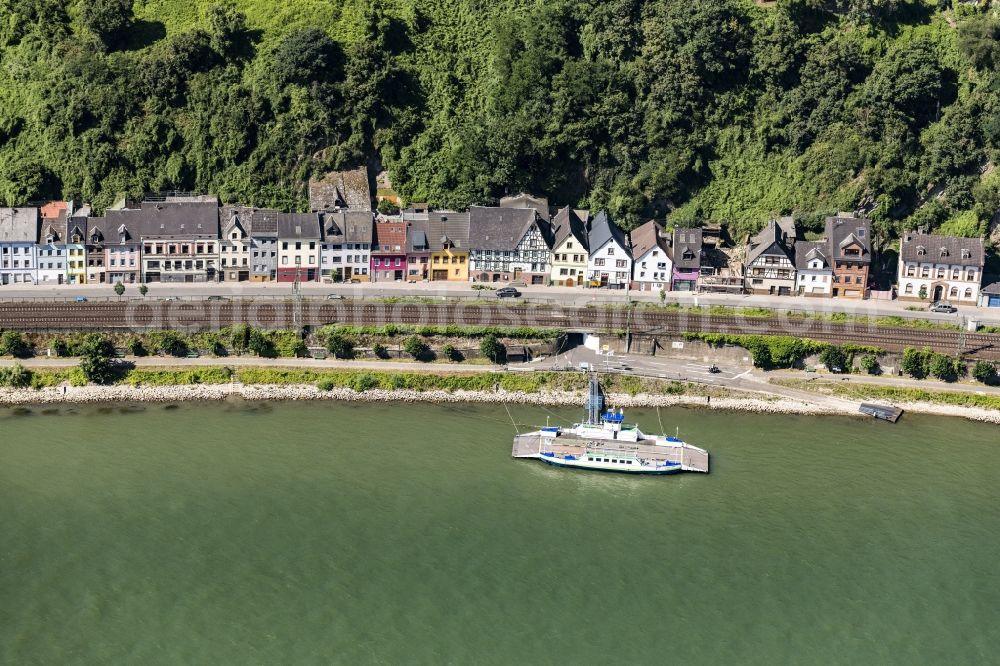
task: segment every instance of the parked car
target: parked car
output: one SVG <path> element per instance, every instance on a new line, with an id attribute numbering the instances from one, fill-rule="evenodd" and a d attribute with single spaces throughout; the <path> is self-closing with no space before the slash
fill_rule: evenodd
<path id="1" fill-rule="evenodd" d="M 339 294 L 333 294 L 331 293 L 326 296 L 327 301 L 328 300 L 344 300 L 344 296 L 343 296 Z"/>
<path id="2" fill-rule="evenodd" d="M 521 292 L 516 289 L 512 287 L 505 287 L 500 289 L 496 290 L 496 294 L 498 298 L 516 298 L 521 296 Z"/>
<path id="3" fill-rule="evenodd" d="M 929 306 L 929 311 L 936 313 L 947 313 L 949 314 L 957 312 L 957 308 L 949 303 L 945 302 L 935 302 Z"/>
<path id="4" fill-rule="evenodd" d="M 77 303 L 83 303 L 88 301 L 87 297 L 82 296 L 78 296 L 73 299 Z"/>
<path id="5" fill-rule="evenodd" d="M 229 299 L 219 295 L 211 295 L 207 297 L 208 302 L 209 301 L 224 301 L 229 300 Z"/>
<path id="6" fill-rule="evenodd" d="M 708 368 L 709 372 L 713 374 L 717 374 L 721 372 L 720 368 L 716 365 L 713 364 L 713 365 Z"/>
<path id="7" fill-rule="evenodd" d="M 171 302 L 174 301 L 178 301 L 177 297 L 173 296 L 168 296 L 161 299 L 163 301 Z"/>
<path id="8" fill-rule="evenodd" d="M 360 284 L 361 282 L 362 281 L 358 278 L 351 278 L 349 282 L 352 284 Z"/>

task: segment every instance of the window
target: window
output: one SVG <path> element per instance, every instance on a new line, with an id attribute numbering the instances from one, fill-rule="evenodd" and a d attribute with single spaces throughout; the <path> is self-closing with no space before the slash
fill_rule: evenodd
<path id="1" fill-rule="evenodd" d="M 936 276 L 939 279 L 943 279 L 945 276 L 945 271 L 944 267 L 937 267 Z"/>
<path id="2" fill-rule="evenodd" d="M 972 270 L 968 270 L 966 274 L 966 280 L 969 281 L 974 281 L 976 278 L 976 271 Z"/>
<path id="3" fill-rule="evenodd" d="M 957 297 L 958 295 L 958 288 L 954 286 L 953 285 L 950 289 L 949 293 L 949 297 Z"/>
<path id="4" fill-rule="evenodd" d="M 969 299 L 971 299 L 973 294 L 973 290 L 971 288 L 967 288 L 964 293 L 964 298 Z"/>
<path id="5" fill-rule="evenodd" d="M 285 241 L 283 242 L 282 243 L 282 249 L 284 250 L 288 250 L 288 243 L 289 242 Z"/>
<path id="6" fill-rule="evenodd" d="M 906 283 L 905 287 L 904 288 L 904 294 L 912 294 L 913 292 L 913 284 L 911 283 Z"/>
<path id="7" fill-rule="evenodd" d="M 610 248 L 609 246 L 607 253 L 609 256 L 613 256 L 615 253 L 615 249 L 612 245 Z"/>
<path id="8" fill-rule="evenodd" d="M 282 265 L 288 265 L 288 256 L 283 256 L 282 259 Z"/>
<path id="9" fill-rule="evenodd" d="M 602 258 L 599 258 L 595 259 L 595 266 L 599 266 L 603 267 L 605 264 L 605 260 Z"/>

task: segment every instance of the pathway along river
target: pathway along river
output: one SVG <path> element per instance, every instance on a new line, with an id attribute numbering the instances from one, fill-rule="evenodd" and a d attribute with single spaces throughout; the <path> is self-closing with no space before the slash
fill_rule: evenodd
<path id="1" fill-rule="evenodd" d="M 340 405 L 295 403 L 0 410 L 0 663 L 7 664 L 580 664 L 992 664 L 1000 638 L 1000 577 L 996 572 L 1000 541 L 1000 433 L 996 426 L 908 415 L 897 425 L 842 418 L 783 417 L 665 409 L 662 421 L 712 452 L 712 474 L 639 478 L 561 470 L 510 458 L 510 425 L 502 406 Z M 518 420 L 544 423 L 545 411 L 518 407 Z M 652 430 L 656 412 L 631 413 Z"/>

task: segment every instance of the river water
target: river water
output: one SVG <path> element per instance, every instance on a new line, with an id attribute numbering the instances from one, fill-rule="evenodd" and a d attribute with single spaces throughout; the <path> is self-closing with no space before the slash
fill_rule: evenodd
<path id="1" fill-rule="evenodd" d="M 1000 507 L 1000 431 L 995 426 L 907 415 L 897 424 L 838 418 L 760 416 L 678 409 L 662 411 L 662 422 L 712 453 L 712 474 L 641 478 L 563 470 L 510 458 L 511 424 L 502 406 L 291 404 L 153 405 L 113 410 L 84 407 L 0 411 L 0 664 L 665 664 L 995 664 L 1000 633 Z M 511 412 L 524 423 L 545 423 L 546 411 L 518 406 Z M 658 429 L 655 411 L 629 413 L 648 430 Z M 580 416 L 572 410 L 556 410 L 552 419 Z"/>

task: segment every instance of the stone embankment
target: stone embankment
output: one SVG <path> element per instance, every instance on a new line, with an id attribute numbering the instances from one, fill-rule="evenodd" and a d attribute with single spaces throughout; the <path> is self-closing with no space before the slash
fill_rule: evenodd
<path id="1" fill-rule="evenodd" d="M 552 406 L 579 406 L 584 400 L 583 392 L 565 391 L 545 391 L 537 393 L 496 391 L 458 391 L 370 390 L 358 392 L 348 388 L 320 389 L 312 385 L 246 385 L 234 383 L 228 384 L 162 386 L 64 386 L 39 389 L 0 389 L 0 405 L 60 404 L 161 402 L 242 400 L 253 401 L 286 401 L 323 400 L 367 402 L 498 403 Z M 608 404 L 625 408 L 639 408 L 683 406 L 773 414 L 828 415 L 858 415 L 855 404 L 840 400 L 826 400 L 820 397 L 815 401 L 802 401 L 785 397 L 749 394 L 745 397 L 718 397 L 710 399 L 700 396 L 637 394 L 611 394 L 607 396 Z M 1000 424 L 1000 412 L 977 408 L 924 403 L 900 404 L 905 411 L 954 416 Z"/>

